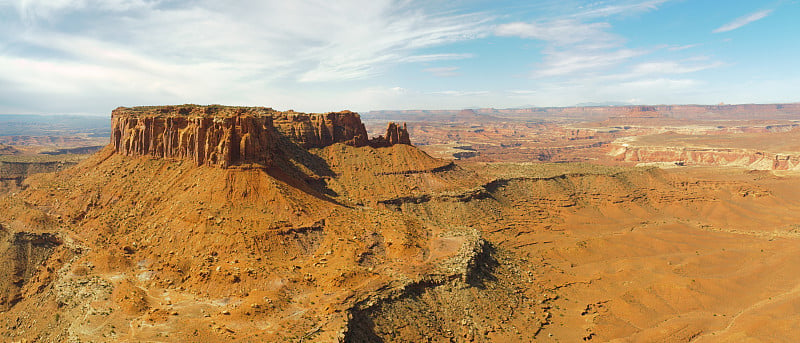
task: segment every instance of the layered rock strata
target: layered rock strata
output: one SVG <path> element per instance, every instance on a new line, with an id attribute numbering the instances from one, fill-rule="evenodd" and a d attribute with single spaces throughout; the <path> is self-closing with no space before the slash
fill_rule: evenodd
<path id="1" fill-rule="evenodd" d="M 335 112 L 320 114 L 310 114 L 291 112 L 274 112 L 273 118 L 274 125 L 279 132 L 289 137 L 292 141 L 305 148 L 320 148 L 336 143 L 342 143 L 354 146 L 368 146 L 368 139 L 367 132 L 358 114 L 350 111 Z"/>
<path id="2" fill-rule="evenodd" d="M 274 158 L 281 136 L 304 148 L 319 148 L 339 143 L 360 147 L 364 146 L 383 147 L 398 144 L 411 144 L 406 128 L 390 122 L 385 139 L 382 135 L 370 141 L 359 114 L 349 111 L 307 114 L 292 111 L 282 112 L 263 107 L 247 107 L 180 105 L 125 108 L 121 107 L 112 111 L 112 133 L 111 142 L 116 153 L 133 156 L 145 156 L 190 160 L 200 165 L 218 166 L 225 168 L 235 164 L 252 163 L 269 166 Z"/>
<path id="3" fill-rule="evenodd" d="M 673 163 L 677 165 L 694 165 L 738 167 L 756 170 L 800 170 L 800 155 L 773 153 L 749 149 L 696 148 L 678 147 L 642 146 L 615 146 L 610 153 L 616 161 L 646 163 Z"/>

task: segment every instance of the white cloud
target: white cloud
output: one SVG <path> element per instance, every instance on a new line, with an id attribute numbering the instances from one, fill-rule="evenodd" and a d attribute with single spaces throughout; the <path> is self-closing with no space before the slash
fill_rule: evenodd
<path id="1" fill-rule="evenodd" d="M 562 19 L 546 22 L 535 22 L 531 23 L 519 22 L 510 23 L 497 26 L 494 33 L 499 36 L 509 36 L 546 41 L 556 45 L 563 46 L 589 42 L 593 44 L 609 44 L 621 40 L 618 36 L 605 32 L 612 26 L 607 23 L 585 23 L 570 19 Z"/>
<path id="2" fill-rule="evenodd" d="M 548 45 L 541 51 L 545 54 L 542 61 L 534 73 L 534 77 L 580 76 L 590 72 L 602 71 L 645 53 L 643 50 L 629 49 L 623 47 L 624 39 L 607 31 L 612 27 L 607 23 L 586 23 L 573 19 L 559 19 L 554 21 L 526 23 L 517 22 L 498 26 L 495 30 L 495 34 L 502 36 L 512 36 L 545 41 Z"/>
<path id="3" fill-rule="evenodd" d="M 53 0 L 15 0 L 8 2 L 15 7 L 22 18 L 30 23 L 42 19 L 48 20 L 61 13 L 83 10 L 89 8 L 102 11 L 121 12 L 136 9 L 150 8 L 160 0 Z"/>
<path id="4" fill-rule="evenodd" d="M 689 65 L 674 61 L 662 61 L 660 62 L 647 62 L 638 64 L 634 66 L 631 73 L 635 75 L 660 74 L 680 74 L 691 73 L 708 69 L 719 67 L 724 65 L 724 63 L 718 62 L 714 62 L 706 64 L 696 65 Z"/>
<path id="5" fill-rule="evenodd" d="M 635 89 L 644 89 L 655 88 L 657 89 L 673 91 L 692 88 L 700 83 L 696 80 L 690 79 L 672 79 L 660 78 L 658 79 L 648 79 L 626 82 L 619 84 L 623 87 Z"/>
<path id="6" fill-rule="evenodd" d="M 662 50 L 681 51 L 700 46 L 696 44 L 675 47 L 661 46 L 634 48 L 628 47 L 625 38 L 614 33 L 612 25 L 604 20 L 597 23 L 598 18 L 615 15 L 631 15 L 654 10 L 667 1 L 623 2 L 597 2 L 573 15 L 547 21 L 521 22 L 496 27 L 495 34 L 543 41 L 546 45 L 540 51 L 542 56 L 532 74 L 536 80 L 536 89 L 523 89 L 507 91 L 505 96 L 510 104 L 536 104 L 540 106 L 566 106 L 578 103 L 607 103 L 609 99 L 627 99 L 640 103 L 698 102 L 702 93 L 698 91 L 704 84 L 702 80 L 686 77 L 674 77 L 719 67 L 725 64 L 704 58 L 687 57 L 679 60 L 653 60 L 653 55 Z"/>
<path id="7" fill-rule="evenodd" d="M 538 40 L 547 43 L 541 51 L 543 56 L 532 74 L 534 78 L 548 78 L 560 80 L 571 80 L 585 84 L 600 82 L 616 82 L 634 79 L 643 75 L 685 74 L 722 66 L 718 61 L 701 64 L 684 61 L 660 61 L 642 62 L 632 65 L 631 63 L 663 48 L 667 48 L 671 51 L 687 50 L 700 44 L 694 44 L 669 48 L 665 46 L 647 49 L 626 47 L 626 39 L 612 32 L 612 25 L 607 22 L 591 22 L 592 18 L 604 17 L 614 15 L 630 15 L 654 10 L 669 0 L 643 1 L 596 2 L 588 5 L 575 14 L 565 19 L 555 19 L 547 21 L 517 22 L 496 26 L 494 33 L 499 36 L 507 36 Z"/>
<path id="8" fill-rule="evenodd" d="M 714 33 L 721 33 L 731 31 L 742 27 L 746 25 L 764 18 L 771 14 L 773 10 L 763 10 L 735 19 L 735 20 L 720 27 L 712 31 Z"/>
<path id="9" fill-rule="evenodd" d="M 697 47 L 703 45 L 699 43 L 695 44 L 691 44 L 679 46 L 672 46 L 668 48 L 671 51 L 680 51 L 689 49 Z"/>
<path id="10" fill-rule="evenodd" d="M 515 95 L 530 95 L 539 93 L 542 91 L 534 90 L 510 90 L 509 93 Z"/>
<path id="11" fill-rule="evenodd" d="M 448 90 L 444 90 L 446 91 L 440 91 L 432 92 L 429 94 L 461 97 L 468 96 L 478 96 L 487 95 L 491 93 L 488 91 L 468 91 Z"/>
<path id="12" fill-rule="evenodd" d="M 588 51 L 580 50 L 555 51 L 548 54 L 545 59 L 544 64 L 545 67 L 537 71 L 534 75 L 544 77 L 554 76 L 573 75 L 579 73 L 583 73 L 608 70 L 610 67 L 615 66 L 632 58 L 644 54 L 643 50 L 624 49 L 620 49 L 609 51 L 592 49 Z"/>
<path id="13" fill-rule="evenodd" d="M 449 53 L 445 54 L 436 54 L 418 55 L 414 55 L 406 57 L 401 59 L 401 62 L 413 63 L 422 62 L 429 62 L 445 60 L 456 60 L 472 58 L 474 57 L 474 54 L 468 53 Z"/>
<path id="14" fill-rule="evenodd" d="M 296 0 L 0 0 L 0 12 L 4 13 L 0 28 L 0 112 L 18 108 L 30 112 L 85 112 L 104 113 L 120 105 L 179 103 L 216 103 L 270 106 L 281 109 L 293 108 L 302 111 L 325 111 L 337 109 L 420 108 L 458 108 L 479 106 L 558 105 L 635 98 L 647 102 L 667 102 L 671 99 L 690 99 L 705 90 L 702 80 L 690 74 L 724 65 L 714 61 L 712 45 L 703 51 L 713 57 L 687 56 L 697 44 L 681 45 L 630 46 L 612 24 L 617 17 L 641 14 L 661 7 L 668 0 L 542 0 L 519 5 L 520 11 L 499 6 L 493 14 L 472 11 L 474 2 L 434 2 L 418 0 Z M 469 69 L 486 68 L 484 73 L 462 76 L 465 81 L 487 75 L 481 90 L 463 90 L 460 78 L 435 80 L 438 93 L 410 78 L 386 78 L 397 64 L 407 64 L 400 70 L 420 70 L 438 76 L 456 76 L 461 70 L 448 61 L 475 59 Z M 517 50 L 493 40 L 492 35 L 525 39 Z M 504 56 L 531 51 L 528 63 Z M 526 16 L 524 21 L 502 23 L 503 18 Z M 533 67 L 520 72 L 517 63 Z M 500 57 L 503 65 L 489 65 Z"/>
<path id="15" fill-rule="evenodd" d="M 414 62 L 466 58 L 466 54 L 413 55 L 414 50 L 475 38 L 484 34 L 487 18 L 475 14 L 463 15 L 431 15 L 417 9 L 407 8 L 408 1 L 391 1 L 383 0 L 383 6 L 369 5 L 373 13 L 364 13 L 363 2 L 353 2 L 352 8 L 341 9 L 342 5 L 337 1 L 332 7 L 339 8 L 338 14 L 345 17 L 350 16 L 351 20 L 337 19 L 334 27 L 322 27 L 313 34 L 317 37 L 324 37 L 326 44 L 312 49 L 311 53 L 325 57 L 316 61 L 314 67 L 300 76 L 299 80 L 305 82 L 328 81 L 369 77 L 378 72 L 377 68 L 387 63 Z M 319 13 L 319 17 L 331 17 L 332 8 L 326 13 Z M 360 13 L 359 18 L 345 12 Z M 304 18 L 309 14 L 303 11 Z M 339 18 L 337 14 L 332 17 Z"/>
<path id="16" fill-rule="evenodd" d="M 199 0 L 190 2 L 134 0 L 0 0 L 0 10 L 17 9 L 20 22 L 0 24 L 0 56 L 4 63 L 0 68 L 0 85 L 15 85 L 14 94 L 32 99 L 71 95 L 76 105 L 90 103 L 97 108 L 95 99 L 112 104 L 136 105 L 135 101 L 155 102 L 238 103 L 251 101 L 272 106 L 313 107 L 307 98 L 286 95 L 292 92 L 313 92 L 314 84 L 370 78 L 381 74 L 387 67 L 400 63 L 429 62 L 472 58 L 470 53 L 419 54 L 422 49 L 485 36 L 490 17 L 482 13 L 434 12 L 422 2 L 405 0 L 345 1 L 322 1 L 244 0 L 229 2 Z M 46 112 L 49 108 L 66 106 L 38 102 L 35 106 Z M 270 103 L 270 99 L 283 99 L 287 104 Z"/>
<path id="17" fill-rule="evenodd" d="M 658 9 L 660 5 L 669 1 L 670 0 L 652 0 L 648 1 L 627 1 L 617 2 L 610 5 L 606 5 L 606 2 L 600 1 L 594 3 L 589 6 L 589 8 L 574 14 L 574 17 L 584 17 L 588 18 L 599 17 L 606 17 L 616 15 L 633 15 Z M 595 8 L 593 5 L 600 6 Z"/>
<path id="18" fill-rule="evenodd" d="M 435 76 L 440 77 L 452 77 L 461 75 L 458 71 L 460 69 L 457 67 L 436 67 L 432 68 L 427 68 L 422 70 Z"/>
<path id="19" fill-rule="evenodd" d="M 507 102 L 513 106 L 532 104 L 539 106 L 572 106 L 578 104 L 616 104 L 621 102 L 608 100 L 619 99 L 624 99 L 623 103 L 653 104 L 670 103 L 692 103 L 701 102 L 702 92 L 697 92 L 705 84 L 701 81 L 687 78 L 642 78 L 621 82 L 610 82 L 603 78 L 588 78 L 577 80 L 540 83 L 536 90 L 519 90 L 510 92 L 507 96 Z"/>

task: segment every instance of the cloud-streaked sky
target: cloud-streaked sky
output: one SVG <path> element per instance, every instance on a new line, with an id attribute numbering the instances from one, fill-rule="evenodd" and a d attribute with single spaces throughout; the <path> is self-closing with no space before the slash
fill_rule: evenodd
<path id="1" fill-rule="evenodd" d="M 671 0 L 527 0 L 523 1 L 311 0 L 0 0 L 0 113 L 60 113 L 105 115 L 118 106 L 195 103 L 200 104 L 258 105 L 303 111 L 403 109 L 450 109 L 484 107 L 563 106 L 587 103 L 682 104 L 800 102 L 800 44 L 800 4 L 797 0 L 761 1 Z"/>

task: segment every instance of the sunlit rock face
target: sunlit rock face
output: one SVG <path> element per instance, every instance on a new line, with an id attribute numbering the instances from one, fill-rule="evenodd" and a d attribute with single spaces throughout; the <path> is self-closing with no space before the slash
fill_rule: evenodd
<path id="1" fill-rule="evenodd" d="M 370 140 L 358 114 L 350 111 L 308 114 L 291 111 L 281 112 L 266 107 L 243 107 L 180 105 L 125 108 L 121 107 L 112 111 L 112 144 L 117 153 L 130 156 L 151 156 L 161 158 L 189 160 L 199 165 L 226 167 L 243 163 L 253 163 L 269 166 L 276 152 L 278 144 L 282 137 L 304 148 L 320 148 L 338 143 L 359 147 L 364 146 L 383 147 L 398 144 L 411 144 L 406 128 L 393 123 L 389 124 L 386 135 Z"/>

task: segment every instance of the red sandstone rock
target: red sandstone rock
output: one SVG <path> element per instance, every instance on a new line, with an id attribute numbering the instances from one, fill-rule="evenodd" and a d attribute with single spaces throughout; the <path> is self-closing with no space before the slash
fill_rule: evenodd
<path id="1" fill-rule="evenodd" d="M 387 132 L 385 136 L 379 136 L 369 141 L 369 145 L 373 147 L 385 147 L 394 145 L 398 144 L 402 144 L 411 145 L 409 134 L 407 130 L 406 124 L 403 124 L 402 128 L 397 124 L 393 122 L 390 122 L 387 127 Z"/>
<path id="2" fill-rule="evenodd" d="M 117 153 L 128 155 L 147 155 L 157 157 L 191 160 L 200 165 L 211 165 L 225 167 L 241 162 L 250 162 L 270 165 L 277 135 L 272 129 L 272 117 L 258 115 L 254 113 L 244 114 L 240 116 L 211 116 L 181 115 L 170 112 L 158 114 L 150 113 L 136 114 L 124 108 L 119 108 L 112 112 L 112 142 Z"/>
<path id="3" fill-rule="evenodd" d="M 364 146 L 368 144 L 368 138 L 366 130 L 358 114 L 350 111 L 334 112 L 322 114 L 310 114 L 291 112 L 277 112 L 274 116 L 274 125 L 279 131 L 304 148 L 323 147 L 339 142 L 354 146 Z"/>
<path id="4" fill-rule="evenodd" d="M 310 114 L 291 111 L 281 112 L 262 107 L 243 107 L 182 105 L 126 108 L 121 107 L 112 111 L 112 143 L 116 152 L 125 155 L 139 155 L 190 160 L 200 165 L 218 166 L 225 168 L 238 163 L 253 163 L 269 166 L 278 148 L 278 142 L 281 136 L 304 148 L 319 148 L 338 143 L 359 147 L 370 145 L 375 147 L 390 146 L 396 144 L 411 144 L 407 130 L 393 123 L 389 124 L 386 139 L 381 136 L 370 142 L 365 128 L 358 114 L 350 111 Z"/>
<path id="5" fill-rule="evenodd" d="M 766 152 L 748 149 L 683 147 L 639 146 L 615 146 L 611 153 L 615 161 L 628 162 L 650 163 L 654 162 L 663 163 L 674 163 L 680 165 L 695 165 L 741 167 L 756 170 L 795 170 L 800 169 L 800 156 Z"/>
<path id="6" fill-rule="evenodd" d="M 386 138 L 389 144 L 390 145 L 401 144 L 405 144 L 409 145 L 411 144 L 409 135 L 405 123 L 401 129 L 396 123 L 392 122 L 388 124 Z"/>

